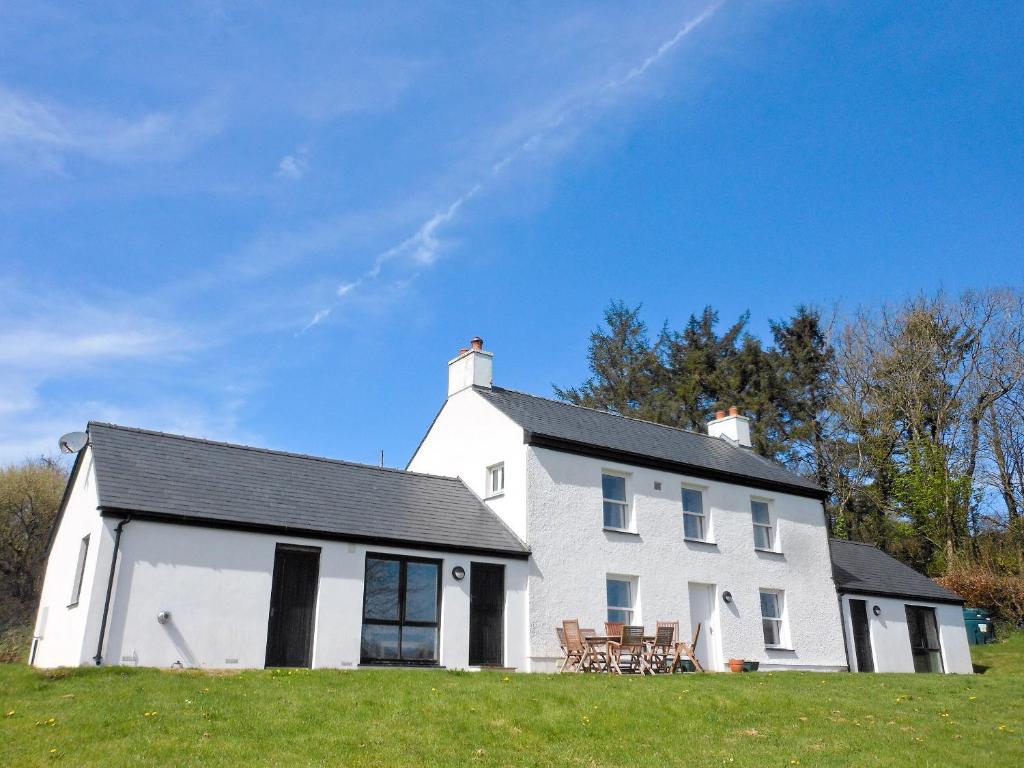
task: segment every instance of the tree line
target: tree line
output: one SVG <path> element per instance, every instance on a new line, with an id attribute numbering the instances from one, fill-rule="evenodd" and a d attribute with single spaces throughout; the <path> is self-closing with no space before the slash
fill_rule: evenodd
<path id="1" fill-rule="evenodd" d="M 787 318 L 769 321 L 770 337 L 764 340 L 749 331 L 749 312 L 724 325 L 712 306 L 692 315 L 681 329 L 666 324 L 654 335 L 641 317 L 641 307 L 614 301 L 604 313 L 604 324 L 591 333 L 589 353 L 590 377 L 577 387 L 555 388 L 557 395 L 568 402 L 698 431 L 716 411 L 736 404 L 751 420 L 753 450 L 812 478 L 830 494 L 826 505 L 833 536 L 871 542 L 933 576 L 980 564 L 1001 574 L 1021 574 L 1024 561 L 1024 292 L 1016 289 L 994 289 L 950 295 L 942 292 L 859 309 L 846 317 L 801 305 Z"/>

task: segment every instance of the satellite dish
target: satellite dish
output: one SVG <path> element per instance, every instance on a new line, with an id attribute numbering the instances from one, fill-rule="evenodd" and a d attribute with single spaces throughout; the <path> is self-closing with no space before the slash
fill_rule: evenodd
<path id="1" fill-rule="evenodd" d="M 89 438 L 87 432 L 71 432 L 59 437 L 58 444 L 62 453 L 76 453 L 82 450 L 88 443 Z"/>

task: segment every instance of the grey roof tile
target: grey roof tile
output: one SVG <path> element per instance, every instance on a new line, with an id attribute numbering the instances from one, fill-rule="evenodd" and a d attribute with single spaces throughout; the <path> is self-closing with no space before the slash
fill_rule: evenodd
<path id="1" fill-rule="evenodd" d="M 821 497 L 824 493 L 814 482 L 750 450 L 708 435 L 540 397 L 494 386 L 490 388 L 476 387 L 475 391 L 531 435 L 547 437 L 596 448 L 606 449 L 678 465 L 682 473 L 713 473 L 742 484 L 754 486 L 787 487 L 791 492 Z"/>
<path id="2" fill-rule="evenodd" d="M 838 591 L 842 593 L 863 593 L 916 599 L 939 602 L 964 602 L 961 598 L 905 564 L 870 544 L 837 539 L 830 539 L 830 548 L 834 578 Z"/>
<path id="3" fill-rule="evenodd" d="M 127 510 L 180 521 L 293 531 L 313 535 L 418 545 L 447 549 L 500 553 L 523 557 L 529 552 L 522 542 L 461 480 L 192 438 L 93 422 L 88 427 L 95 463 L 100 506 L 107 509 Z"/>

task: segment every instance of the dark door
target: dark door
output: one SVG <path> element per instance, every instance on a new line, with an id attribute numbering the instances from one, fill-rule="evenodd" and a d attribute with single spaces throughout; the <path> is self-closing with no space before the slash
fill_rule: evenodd
<path id="1" fill-rule="evenodd" d="M 317 592 L 320 549 L 278 545 L 276 550 L 272 585 L 266 657 L 266 667 L 310 667 L 314 617 Z"/>
<path id="2" fill-rule="evenodd" d="M 470 572 L 470 621 L 469 664 L 473 666 L 494 665 L 499 666 L 503 665 L 503 628 L 505 589 L 503 565 L 472 562 Z"/>
<path id="3" fill-rule="evenodd" d="M 872 651 L 870 641 L 870 628 L 867 615 L 866 601 L 850 599 L 849 603 L 851 614 L 852 627 L 857 667 L 858 672 L 874 672 Z"/>

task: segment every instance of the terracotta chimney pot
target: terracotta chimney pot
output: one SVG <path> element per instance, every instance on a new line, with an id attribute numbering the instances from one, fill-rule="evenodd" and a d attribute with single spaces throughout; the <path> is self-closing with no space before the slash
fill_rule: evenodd
<path id="1" fill-rule="evenodd" d="M 738 407 L 732 405 L 729 409 L 729 415 L 732 416 L 738 416 L 739 412 Z"/>
<path id="2" fill-rule="evenodd" d="M 482 350 L 484 345 L 484 341 L 480 336 L 475 336 L 471 341 L 471 345 L 472 349 L 477 350 Z"/>
<path id="3" fill-rule="evenodd" d="M 715 413 L 715 418 L 717 419 L 721 419 L 725 418 L 726 414 L 725 411 L 720 410 Z"/>

